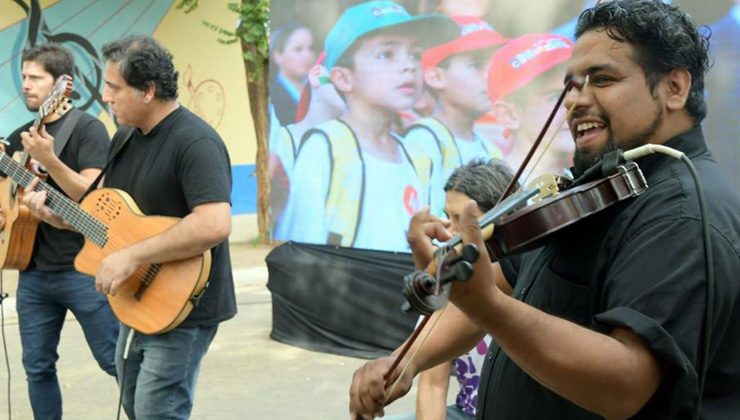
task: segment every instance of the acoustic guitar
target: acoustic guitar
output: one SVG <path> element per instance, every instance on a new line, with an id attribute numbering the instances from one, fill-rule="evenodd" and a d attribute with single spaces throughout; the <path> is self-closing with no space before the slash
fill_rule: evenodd
<path id="1" fill-rule="evenodd" d="M 33 251 L 39 220 L 33 216 L 25 205 L 21 204 L 22 192 L 17 189 L 18 185 L 12 178 L 6 177 L 0 181 L 0 209 L 5 219 L 5 225 L 0 232 L 0 262 L 3 269 L 10 269 L 25 270 L 29 264 Z M 53 88 L 39 108 L 32 126 L 37 129 L 54 113 L 62 113 L 72 92 L 72 78 L 67 75 L 62 75 L 57 80 Z M 24 151 L 14 155 L 20 166 L 25 167 L 29 165 L 30 155 Z"/>
<path id="2" fill-rule="evenodd" d="M 102 261 L 108 255 L 147 238 L 157 235 L 175 225 L 181 219 L 174 217 L 143 215 L 131 197 L 122 190 L 107 188 L 97 189 L 90 193 L 79 205 L 43 181 L 36 186 L 35 191 L 46 191 L 48 206 L 85 237 L 85 242 L 75 261 L 75 268 L 80 272 L 95 276 Z M 124 283 L 115 296 L 108 295 L 109 302 L 114 313 L 122 323 L 144 334 L 157 334 L 172 330 L 186 318 L 202 295 L 206 286 L 211 265 L 211 251 L 185 259 L 164 263 L 140 266 Z M 26 189 L 36 176 L 4 153 L 0 155 L 0 169 Z"/>

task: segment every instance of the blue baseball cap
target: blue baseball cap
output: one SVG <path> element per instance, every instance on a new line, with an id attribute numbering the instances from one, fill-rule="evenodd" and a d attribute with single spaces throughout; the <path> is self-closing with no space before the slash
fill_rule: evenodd
<path id="1" fill-rule="evenodd" d="M 377 30 L 392 28 L 407 27 L 411 33 L 417 28 L 421 31 L 421 27 L 426 26 L 431 30 L 424 34 L 423 41 L 426 46 L 434 45 L 448 41 L 456 37 L 459 33 L 459 29 L 453 20 L 443 15 L 433 14 L 411 16 L 404 7 L 392 1 L 370 1 L 347 8 L 326 36 L 324 49 L 326 53 L 325 65 L 327 70 L 331 70 L 345 51 L 350 47 L 361 37 Z"/>

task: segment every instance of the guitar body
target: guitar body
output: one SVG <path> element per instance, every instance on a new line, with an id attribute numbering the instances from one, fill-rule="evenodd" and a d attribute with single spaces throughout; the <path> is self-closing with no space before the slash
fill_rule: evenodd
<path id="1" fill-rule="evenodd" d="M 114 313 L 122 323 L 144 334 L 158 334 L 174 329 L 186 318 L 193 308 L 192 298 L 197 297 L 206 286 L 211 264 L 211 255 L 209 250 L 203 254 L 181 260 L 139 267 L 131 277 L 124 283 L 115 296 L 108 295 L 109 302 Z M 75 260 L 75 268 L 80 272 L 95 276 L 103 259 L 110 254 L 147 238 L 158 235 L 177 223 L 180 219 L 172 217 L 143 215 L 129 195 L 121 190 L 102 188 L 92 192 L 81 202 L 80 207 L 108 227 L 106 244 L 101 248 L 86 237 L 84 245 Z"/>
<path id="2" fill-rule="evenodd" d="M 5 224 L 0 233 L 0 262 L 3 269 L 16 269 L 21 271 L 26 269 L 32 256 L 39 220 L 33 216 L 25 205 L 21 204 L 22 192 L 14 187 L 14 182 L 9 176 L 0 181 L 0 211 L 5 220 Z"/>

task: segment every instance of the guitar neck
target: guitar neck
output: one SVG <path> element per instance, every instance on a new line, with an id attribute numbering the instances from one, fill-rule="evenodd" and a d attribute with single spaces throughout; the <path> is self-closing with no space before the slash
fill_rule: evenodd
<path id="1" fill-rule="evenodd" d="M 34 129 L 38 130 L 44 120 L 45 116 L 44 111 L 40 109 L 32 125 Z M 30 154 L 24 149 L 20 157 L 19 162 L 20 166 L 27 167 L 30 160 Z"/>
<path id="2" fill-rule="evenodd" d="M 24 149 L 19 159 L 19 165 L 23 167 L 28 167 L 28 164 L 30 160 L 30 154 Z"/>
<path id="3" fill-rule="evenodd" d="M 39 109 L 37 116 L 34 120 L 32 124 L 32 127 L 37 130 L 38 130 L 46 116 L 41 109 L 40 111 Z"/>
<path id="4" fill-rule="evenodd" d="M 40 181 L 34 191 L 45 191 L 47 194 L 47 204 L 52 211 L 63 219 L 89 240 L 102 247 L 107 239 L 107 227 L 101 222 L 87 212 L 80 208 L 78 204 L 45 182 Z M 0 171 L 2 171 L 26 190 L 36 176 L 5 153 L 0 153 Z"/>

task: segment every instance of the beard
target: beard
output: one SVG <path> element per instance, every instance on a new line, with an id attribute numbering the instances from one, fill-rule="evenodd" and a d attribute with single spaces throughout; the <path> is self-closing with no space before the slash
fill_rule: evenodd
<path id="1" fill-rule="evenodd" d="M 582 174 L 589 168 L 601 160 L 604 155 L 617 149 L 628 150 L 649 143 L 663 121 L 664 115 L 663 109 L 656 101 L 656 108 L 652 122 L 645 130 L 627 139 L 616 140 L 611 130 L 609 130 L 609 135 L 606 143 L 602 149 L 590 153 L 586 151 L 576 148 L 573 158 L 574 168 L 574 174 Z M 607 127 L 610 127 L 607 119 Z"/>
<path id="2" fill-rule="evenodd" d="M 26 101 L 25 105 L 28 111 L 35 113 L 39 111 L 40 105 L 38 104 L 30 104 L 27 102 Z"/>
<path id="3" fill-rule="evenodd" d="M 587 169 L 599 162 L 604 155 L 617 149 L 613 136 L 609 133 L 609 137 L 605 146 L 595 153 L 589 153 L 579 149 L 576 149 L 573 158 L 574 174 L 577 177 L 584 173 Z"/>

